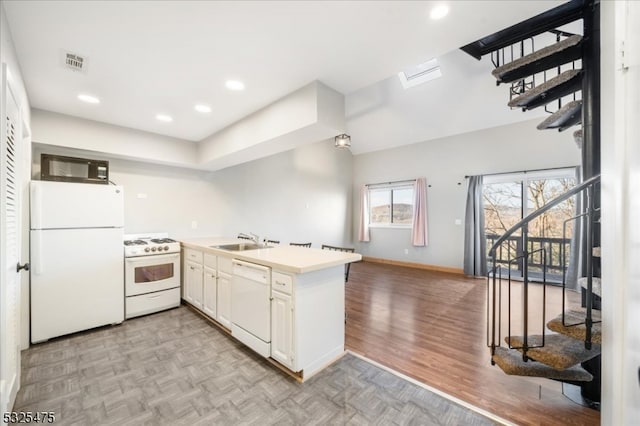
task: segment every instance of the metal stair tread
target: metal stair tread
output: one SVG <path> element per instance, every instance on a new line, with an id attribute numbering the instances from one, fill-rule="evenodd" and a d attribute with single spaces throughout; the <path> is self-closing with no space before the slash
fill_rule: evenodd
<path id="1" fill-rule="evenodd" d="M 582 100 L 575 100 L 566 104 L 549 116 L 539 124 L 537 126 L 537 130 L 554 129 L 558 129 L 562 131 L 572 126 L 582 122 Z"/>
<path id="2" fill-rule="evenodd" d="M 586 315 L 586 308 L 576 308 L 565 311 L 565 325 L 562 324 L 562 313 L 547 323 L 547 327 L 551 330 L 558 333 L 563 334 L 582 341 L 586 340 L 586 328 L 584 323 Z M 602 344 L 601 329 L 601 311 L 593 309 L 592 312 L 592 318 L 594 322 L 592 329 L 592 343 L 597 344 Z"/>
<path id="3" fill-rule="evenodd" d="M 582 54 L 582 36 L 578 35 L 574 35 L 561 41 L 546 47 L 498 67 L 493 70 L 492 74 L 499 82 L 508 83 L 569 62 L 580 58 Z"/>
<path id="4" fill-rule="evenodd" d="M 542 347 L 543 339 L 542 335 L 529 335 L 527 341 L 528 346 L 542 346 L 528 349 L 526 354 L 530 358 L 541 363 L 558 370 L 564 370 L 593 358 L 601 353 L 601 349 L 600 345 L 593 344 L 591 350 L 585 349 L 584 342 L 561 334 L 546 334 L 544 337 L 544 345 Z M 517 350 L 522 353 L 523 340 L 523 336 L 509 336 L 504 339 L 510 347 Z"/>
<path id="5" fill-rule="evenodd" d="M 535 377 L 540 377 L 552 379 L 572 381 L 583 381 L 588 382 L 593 380 L 593 376 L 579 365 L 573 366 L 564 370 L 558 370 L 538 362 L 534 361 L 523 362 L 522 355 L 518 350 L 501 347 L 496 347 L 492 359 L 506 374 L 511 375 Z"/>
<path id="6" fill-rule="evenodd" d="M 582 70 L 573 69 L 564 72 L 553 78 L 539 85 L 512 99 L 508 104 L 509 107 L 520 107 L 526 110 L 535 108 L 544 105 L 569 94 L 581 89 L 582 74 Z"/>
<path id="7" fill-rule="evenodd" d="M 573 137 L 578 149 L 581 149 L 582 147 L 583 134 L 583 130 L 584 129 L 580 128 L 573 133 Z"/>
<path id="8" fill-rule="evenodd" d="M 602 297 L 601 283 L 601 278 L 596 277 L 592 277 L 592 293 L 600 297 Z M 588 285 L 587 279 L 586 277 L 582 277 L 578 279 L 578 281 L 579 285 L 586 290 Z"/>

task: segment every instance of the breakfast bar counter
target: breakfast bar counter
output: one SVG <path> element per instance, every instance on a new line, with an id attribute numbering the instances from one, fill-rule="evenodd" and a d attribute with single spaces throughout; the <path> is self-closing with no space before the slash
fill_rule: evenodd
<path id="1" fill-rule="evenodd" d="M 285 245 L 272 245 L 268 248 L 262 248 L 253 250 L 237 251 L 224 250 L 216 247 L 221 245 L 247 243 L 247 241 L 233 238 L 210 237 L 192 238 L 180 240 L 183 246 L 220 256 L 225 256 L 270 267 L 281 271 L 299 274 L 315 271 L 361 260 L 361 255 L 356 253 L 349 253 L 334 251 Z"/>
<path id="2" fill-rule="evenodd" d="M 361 260 L 361 254 L 285 245 L 275 245 L 258 248 L 252 241 L 218 237 L 182 239 L 183 285 L 182 298 L 201 313 L 226 330 L 235 338 L 302 382 L 344 355 L 345 295 L 345 264 Z"/>

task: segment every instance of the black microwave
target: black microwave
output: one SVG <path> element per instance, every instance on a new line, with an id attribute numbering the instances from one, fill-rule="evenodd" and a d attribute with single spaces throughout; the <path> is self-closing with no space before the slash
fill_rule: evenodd
<path id="1" fill-rule="evenodd" d="M 95 160 L 47 154 L 41 154 L 41 180 L 86 183 L 108 184 L 109 180 L 109 170 L 108 161 L 102 160 Z"/>

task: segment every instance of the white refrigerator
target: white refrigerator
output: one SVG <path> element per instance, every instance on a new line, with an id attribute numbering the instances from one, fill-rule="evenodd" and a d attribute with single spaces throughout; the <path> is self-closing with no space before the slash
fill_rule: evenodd
<path id="1" fill-rule="evenodd" d="M 31 251 L 31 342 L 36 343 L 55 337 L 100 326 L 119 323 L 124 320 L 124 277 L 123 232 L 124 215 L 122 186 L 44 181 L 32 181 L 30 189 Z"/>

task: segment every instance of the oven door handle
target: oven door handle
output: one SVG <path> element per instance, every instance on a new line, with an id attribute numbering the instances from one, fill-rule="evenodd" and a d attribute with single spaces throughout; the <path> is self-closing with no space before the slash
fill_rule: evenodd
<path id="1" fill-rule="evenodd" d="M 130 264 L 134 264 L 143 261 L 148 260 L 153 264 L 161 262 L 166 259 L 179 259 L 181 253 L 168 253 L 170 254 L 153 255 L 141 256 L 131 257 L 125 258 L 126 262 Z"/>

